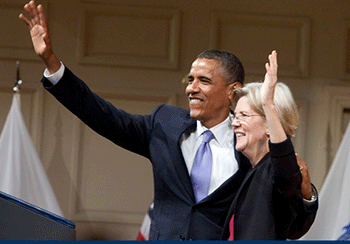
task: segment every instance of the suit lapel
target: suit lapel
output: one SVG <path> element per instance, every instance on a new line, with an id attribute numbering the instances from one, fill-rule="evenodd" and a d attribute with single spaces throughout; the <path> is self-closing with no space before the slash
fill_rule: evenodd
<path id="1" fill-rule="evenodd" d="M 180 143 L 180 139 L 183 133 L 193 130 L 196 128 L 196 120 L 191 118 L 189 114 L 190 113 L 187 113 L 182 115 L 181 122 L 179 128 L 176 132 L 173 133 L 174 138 L 173 139 L 178 143 L 174 143 L 174 145 L 171 150 L 172 150 L 171 154 L 174 155 L 178 155 L 176 156 L 177 158 L 173 161 L 174 163 L 174 169 L 177 173 L 177 176 L 182 185 L 186 192 L 187 198 L 191 200 L 191 202 L 195 202 L 195 199 L 192 187 L 192 185 L 188 170 L 181 150 Z"/>

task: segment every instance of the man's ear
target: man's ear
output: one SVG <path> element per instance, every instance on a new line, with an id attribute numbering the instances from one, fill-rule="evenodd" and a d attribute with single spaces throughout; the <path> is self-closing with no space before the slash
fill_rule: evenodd
<path id="1" fill-rule="evenodd" d="M 270 134 L 268 128 L 266 131 L 266 136 L 267 134 L 268 138 L 270 138 Z"/>
<path id="2" fill-rule="evenodd" d="M 235 82 L 231 84 L 233 87 L 233 89 L 239 88 L 243 87 L 242 83 L 238 82 Z"/>
<path id="3" fill-rule="evenodd" d="M 233 91 L 237 88 L 241 88 L 242 86 L 243 85 L 239 82 L 235 82 L 233 83 L 232 83 L 228 85 L 228 89 L 229 93 L 228 94 L 230 98 L 232 97 L 233 93 Z"/>

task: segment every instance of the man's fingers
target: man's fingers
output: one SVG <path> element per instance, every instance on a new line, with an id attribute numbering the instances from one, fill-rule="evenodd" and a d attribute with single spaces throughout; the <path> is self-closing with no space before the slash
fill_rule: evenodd
<path id="1" fill-rule="evenodd" d="M 36 9 L 35 3 L 33 0 L 29 2 L 30 3 L 25 4 L 24 8 L 27 13 L 30 17 L 32 19 L 30 19 L 32 26 L 36 25 L 39 21 L 38 13 Z"/>
<path id="2" fill-rule="evenodd" d="M 24 5 L 24 9 L 29 16 L 31 18 L 27 18 L 24 14 L 20 13 L 19 17 L 26 25 L 27 23 L 28 28 L 31 29 L 36 25 L 40 25 L 45 29 L 47 29 L 46 19 L 45 17 L 43 8 L 41 4 L 40 3 L 37 7 L 35 4 L 35 2 L 36 1 L 32 0 L 30 2 Z"/>
<path id="3" fill-rule="evenodd" d="M 25 15 L 21 13 L 19 16 L 19 17 L 28 27 L 30 30 L 32 27 L 32 23 L 31 22 Z"/>
<path id="4" fill-rule="evenodd" d="M 34 15 L 33 19 L 37 25 L 38 24 L 40 23 L 39 14 L 36 6 L 34 0 L 31 0 L 29 3 L 32 9 Z"/>
<path id="5" fill-rule="evenodd" d="M 43 8 L 41 4 L 39 4 L 37 8 L 39 14 L 40 24 L 46 31 L 47 29 L 46 19 Z"/>
<path id="6" fill-rule="evenodd" d="M 30 2 L 24 5 L 24 9 L 30 17 L 30 18 L 34 18 L 34 15 Z"/>

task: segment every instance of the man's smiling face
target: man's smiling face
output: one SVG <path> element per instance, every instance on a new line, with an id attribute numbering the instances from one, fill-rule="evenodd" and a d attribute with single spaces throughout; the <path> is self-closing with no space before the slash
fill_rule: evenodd
<path id="1" fill-rule="evenodd" d="M 233 84 L 227 85 L 223 73 L 220 61 L 213 59 L 197 59 L 193 62 L 188 78 L 188 84 L 186 90 L 186 94 L 189 100 L 190 116 L 195 119 L 199 120 L 205 127 L 210 128 L 220 123 L 227 118 L 229 111 L 231 93 L 233 88 Z"/>

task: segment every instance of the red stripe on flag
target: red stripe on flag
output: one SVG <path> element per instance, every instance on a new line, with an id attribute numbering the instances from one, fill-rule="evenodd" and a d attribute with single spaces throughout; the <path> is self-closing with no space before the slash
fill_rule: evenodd
<path id="1" fill-rule="evenodd" d="M 136 241 L 146 241 L 146 238 L 142 235 L 143 234 L 139 232 L 138 237 L 137 235 Z"/>

